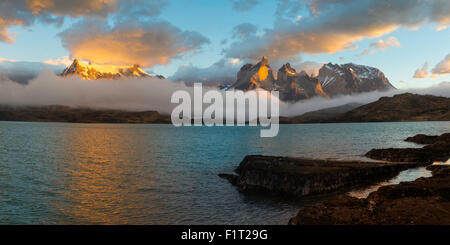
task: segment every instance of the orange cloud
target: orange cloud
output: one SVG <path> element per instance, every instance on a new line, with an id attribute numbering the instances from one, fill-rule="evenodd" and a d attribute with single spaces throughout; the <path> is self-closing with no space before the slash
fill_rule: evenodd
<path id="1" fill-rule="evenodd" d="M 73 17 L 91 15 L 99 15 L 106 16 L 106 14 L 117 11 L 118 9 L 117 0 L 79 0 L 75 1 L 59 0 L 26 0 L 25 2 L 27 7 L 34 15 L 38 15 L 42 14 L 49 13 L 57 15 L 68 15 Z"/>
<path id="2" fill-rule="evenodd" d="M 450 54 L 447 55 L 447 56 L 432 69 L 432 73 L 435 74 L 450 74 Z"/>
<path id="3" fill-rule="evenodd" d="M 413 78 L 417 78 L 419 79 L 423 78 L 427 78 L 429 74 L 428 73 L 428 64 L 429 63 L 425 62 L 422 68 L 416 70 L 414 75 Z"/>
<path id="4" fill-rule="evenodd" d="M 383 51 L 391 47 L 400 47 L 400 42 L 394 37 L 389 37 L 385 40 L 381 39 L 375 42 L 369 44 L 369 48 L 365 49 L 361 54 L 363 55 L 372 54 L 379 50 Z"/>
<path id="5" fill-rule="evenodd" d="M 185 31 L 181 30 L 167 22 L 157 21 L 142 23 L 122 23 L 118 26 L 110 27 L 104 22 L 96 21 L 87 21 L 79 24 L 61 33 L 63 44 L 70 52 L 72 57 L 87 60 L 95 63 L 115 65 L 124 65 L 137 64 L 143 67 L 151 67 L 155 65 L 164 65 L 170 62 L 170 60 L 199 49 L 203 45 L 210 41 L 197 32 Z"/>

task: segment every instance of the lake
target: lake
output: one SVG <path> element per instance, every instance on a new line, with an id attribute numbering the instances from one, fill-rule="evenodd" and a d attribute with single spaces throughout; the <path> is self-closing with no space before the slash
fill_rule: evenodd
<path id="1" fill-rule="evenodd" d="M 416 144 L 402 141 L 407 137 L 422 133 L 435 135 L 450 131 L 450 122 L 365 123 L 280 125 L 279 135 L 274 138 L 260 138 L 260 127 L 186 127 L 176 128 L 171 125 L 89 124 L 0 122 L 0 224 L 287 224 L 288 220 L 297 213 L 300 207 L 317 201 L 315 196 L 298 201 L 264 198 L 257 195 L 245 195 L 240 193 L 225 180 L 218 177 L 217 173 L 231 173 L 246 155 L 253 154 L 349 159 L 365 159 L 361 156 L 372 148 L 403 147 L 420 147 Z"/>

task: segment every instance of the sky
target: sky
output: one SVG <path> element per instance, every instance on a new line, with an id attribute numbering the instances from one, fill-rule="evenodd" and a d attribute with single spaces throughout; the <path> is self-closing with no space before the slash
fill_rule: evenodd
<path id="1" fill-rule="evenodd" d="M 80 0 L 0 0 L 0 72 L 11 69 L 12 65 L 31 66 L 40 63 L 65 66 L 74 58 L 78 58 L 101 64 L 125 65 L 138 64 L 155 74 L 160 74 L 175 80 L 194 81 L 198 80 L 211 81 L 233 79 L 240 67 L 246 63 L 255 63 L 263 56 L 268 56 L 272 69 L 277 70 L 283 63 L 290 62 L 297 70 L 316 69 L 324 63 L 355 63 L 379 68 L 396 88 L 424 88 L 450 80 L 450 0 L 276 0 L 272 1 L 260 0 Z"/>

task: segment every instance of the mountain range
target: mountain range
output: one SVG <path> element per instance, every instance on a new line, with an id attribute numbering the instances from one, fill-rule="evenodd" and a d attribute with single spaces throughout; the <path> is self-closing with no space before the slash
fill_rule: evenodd
<path id="1" fill-rule="evenodd" d="M 113 79 L 126 78 L 132 77 L 136 78 L 140 78 L 153 77 L 145 72 L 139 65 L 125 66 L 100 65 L 88 64 L 84 63 L 77 59 L 75 59 L 72 64 L 68 67 L 62 72 L 61 76 L 68 77 L 76 75 L 80 77 L 85 80 Z M 161 76 L 156 76 L 159 78 L 164 78 Z"/>
<path id="2" fill-rule="evenodd" d="M 274 73 L 269 63 L 268 58 L 264 56 L 258 64 L 246 64 L 241 67 L 237 74 L 237 80 L 231 85 L 218 85 L 219 88 L 225 90 L 230 89 L 234 89 L 246 91 L 259 88 L 270 91 L 279 91 L 280 99 L 287 102 L 294 102 L 318 96 L 325 98 L 329 98 L 341 95 L 350 95 L 365 92 L 390 90 L 395 88 L 379 69 L 372 67 L 350 63 L 341 65 L 329 63 L 322 66 L 319 71 L 317 76 L 308 75 L 305 71 L 298 72 L 288 63 L 284 64 L 277 72 L 277 78 L 275 78 Z M 68 77 L 76 75 L 86 80 L 112 79 L 129 78 L 145 78 L 152 77 L 142 69 L 139 65 L 125 66 L 115 66 L 87 64 L 75 58 L 72 64 L 63 71 L 61 76 Z M 165 78 L 162 76 L 155 76 L 159 78 Z"/>
<path id="3" fill-rule="evenodd" d="M 284 64 L 278 71 L 276 80 L 274 76 L 267 57 L 263 57 L 261 61 L 255 65 L 251 64 L 243 65 L 237 75 L 237 81 L 229 88 L 242 90 L 246 91 L 258 88 L 264 89 L 269 91 L 276 90 L 280 92 L 280 99 L 289 102 L 293 102 L 318 96 L 326 98 L 334 97 L 340 95 L 348 95 L 373 91 L 386 91 L 395 88 L 380 70 L 376 68 L 362 65 L 357 65 L 352 63 L 340 65 L 328 63 L 322 66 L 317 77 L 309 76 L 306 72 L 302 71 L 298 73 L 289 63 Z"/>

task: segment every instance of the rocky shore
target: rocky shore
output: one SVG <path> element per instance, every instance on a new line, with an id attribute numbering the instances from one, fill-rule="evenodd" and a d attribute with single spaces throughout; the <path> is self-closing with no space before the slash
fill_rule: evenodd
<path id="1" fill-rule="evenodd" d="M 397 185 L 386 186 L 382 187 L 377 191 L 370 194 L 368 198 L 360 199 L 343 195 L 333 200 L 329 200 L 317 206 L 301 208 L 297 216 L 290 219 L 289 224 L 294 225 L 399 225 L 450 225 L 450 166 L 433 166 L 426 167 L 433 171 L 433 176 L 429 178 L 421 178 L 411 182 L 403 182 Z"/>
<path id="2" fill-rule="evenodd" d="M 337 190 L 346 187 L 369 184 L 388 179 L 393 177 L 403 170 L 424 165 L 421 163 L 396 163 L 374 162 L 350 161 L 324 160 L 297 158 L 250 155 L 243 160 L 235 171 L 238 175 L 232 174 L 220 174 L 219 176 L 226 179 L 232 184 L 238 187 L 239 191 L 244 192 L 252 192 L 259 191 L 298 197 L 314 194 L 319 194 Z"/>
<path id="3" fill-rule="evenodd" d="M 426 146 L 419 148 L 400 148 L 378 149 L 373 149 L 367 153 L 365 156 L 373 159 L 397 162 L 422 162 L 430 164 L 435 161 L 445 161 L 449 159 L 450 155 L 450 133 L 447 133 L 440 136 L 436 136 L 416 135 L 416 136 L 407 138 L 405 141 L 412 142 L 420 144 L 425 144 Z"/>
<path id="4" fill-rule="evenodd" d="M 370 194 L 367 198 L 359 199 L 345 195 L 341 195 L 316 206 L 302 208 L 296 216 L 290 219 L 289 224 L 294 225 L 374 224 L 402 225 L 407 224 L 450 224 L 450 165 L 430 165 L 434 162 L 444 162 L 450 159 L 450 133 L 437 136 L 418 135 L 405 139 L 405 141 L 426 145 L 421 148 L 407 148 L 373 149 L 364 155 L 375 160 L 383 160 L 387 162 L 340 161 L 252 155 L 246 157 L 235 170 L 236 174 L 219 174 L 219 176 L 226 179 L 242 192 L 261 191 L 265 193 L 280 194 L 297 197 L 334 191 L 347 187 L 352 187 L 376 183 L 392 178 L 403 170 L 416 167 L 425 166 L 434 174 L 429 178 L 420 178 L 411 182 L 403 182 L 397 185 L 385 186 Z"/>

